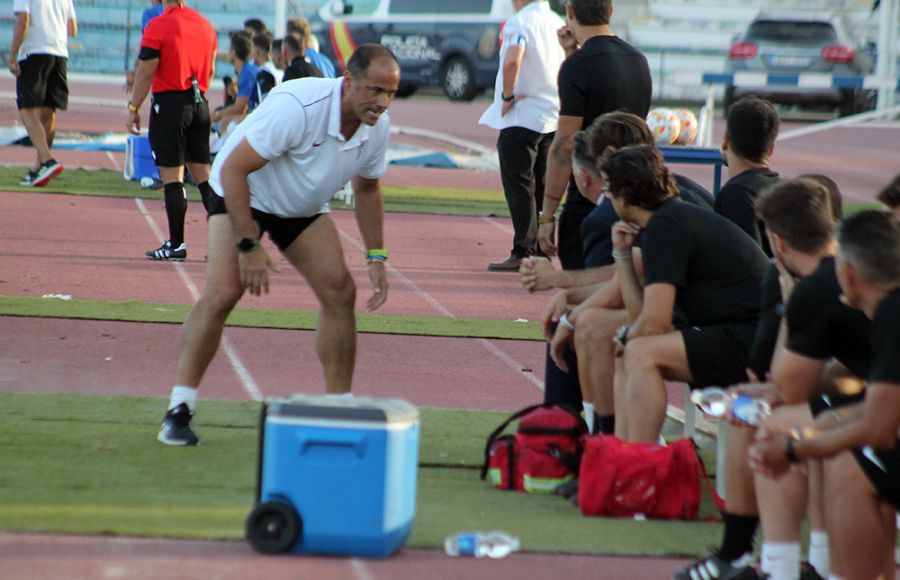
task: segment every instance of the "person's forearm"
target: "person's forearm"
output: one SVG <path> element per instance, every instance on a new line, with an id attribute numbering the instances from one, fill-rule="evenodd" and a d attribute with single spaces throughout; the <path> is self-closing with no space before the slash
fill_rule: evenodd
<path id="1" fill-rule="evenodd" d="M 144 60 L 138 60 L 137 65 L 130 103 L 139 108 L 146 98 L 150 90 L 158 59 L 152 62 Z"/>
<path id="2" fill-rule="evenodd" d="M 520 70 L 520 60 L 509 54 L 503 65 L 503 86 L 502 95 L 508 97 L 514 95 L 515 87 Z"/>
<path id="3" fill-rule="evenodd" d="M 596 308 L 617 309 L 623 307 L 620 287 L 617 279 L 613 279 L 608 282 L 597 285 L 595 291 L 589 296 L 581 302 L 576 311 L 589 308 Z"/>
<path id="4" fill-rule="evenodd" d="M 615 273 L 614 268 L 609 266 L 592 268 L 581 270 L 561 270 L 557 272 L 557 277 L 555 281 L 555 287 L 566 289 L 572 289 L 587 286 L 592 286 L 609 281 Z"/>
<path id="5" fill-rule="evenodd" d="M 248 180 L 248 175 L 225 164 L 222 169 L 220 178 L 222 187 L 225 193 L 224 199 L 228 214 L 234 231 L 235 241 L 247 238 L 258 239 L 260 233 L 257 225 L 252 216 L 250 201 L 250 192 Z"/>
<path id="6" fill-rule="evenodd" d="M 639 279 L 631 258 L 626 259 L 618 258 L 615 262 L 615 268 L 618 275 L 622 299 L 631 319 L 637 319 L 643 308 L 643 288 Z"/>
<path id="7" fill-rule="evenodd" d="M 29 24 L 29 16 L 26 12 L 22 14 L 17 14 L 13 32 L 13 35 L 9 53 L 10 57 L 15 58 L 17 56 L 22 44 L 27 36 Z"/>
<path id="8" fill-rule="evenodd" d="M 355 215 L 359 231 L 366 249 L 379 249 L 384 248 L 383 226 L 383 197 L 379 185 L 363 188 L 354 187 Z"/>
<path id="9" fill-rule="evenodd" d="M 570 137 L 557 134 L 552 142 L 548 157 L 542 211 L 545 215 L 554 214 L 559 206 L 566 191 L 571 173 L 571 161 L 566 144 Z"/>
<path id="10" fill-rule="evenodd" d="M 588 285 L 572 288 L 565 291 L 566 300 L 569 305 L 577 306 L 582 304 L 592 296 L 601 288 L 602 284 L 595 284 L 593 285 Z"/>

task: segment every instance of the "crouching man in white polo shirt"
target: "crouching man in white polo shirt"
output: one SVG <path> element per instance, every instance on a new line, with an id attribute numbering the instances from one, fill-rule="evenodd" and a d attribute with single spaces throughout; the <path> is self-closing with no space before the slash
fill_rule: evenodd
<path id="1" fill-rule="evenodd" d="M 367 304 L 369 310 L 377 309 L 386 301 L 388 288 L 383 245 L 383 202 L 378 178 L 385 172 L 390 119 L 385 113 L 398 88 L 401 73 L 395 55 L 378 44 L 361 45 L 350 58 L 343 76 L 337 79 L 306 78 L 283 83 L 271 91 L 265 101 L 235 129 L 214 161 L 209 182 L 217 196 L 210 200 L 207 283 L 203 294 L 184 322 L 176 384 L 157 440 L 170 445 L 197 445 L 198 439 L 189 425 L 195 410 L 198 386 L 218 347 L 226 319 L 246 290 L 255 296 L 269 291 L 268 271 L 275 263 L 259 242 L 266 231 L 283 255 L 308 282 L 320 303 L 316 348 L 324 369 L 326 388 L 329 393 L 350 393 L 356 356 L 355 285 L 343 258 L 339 235 L 333 220 L 322 208 L 343 185 L 352 179 L 357 221 L 367 251 L 368 273 L 375 289 Z"/>

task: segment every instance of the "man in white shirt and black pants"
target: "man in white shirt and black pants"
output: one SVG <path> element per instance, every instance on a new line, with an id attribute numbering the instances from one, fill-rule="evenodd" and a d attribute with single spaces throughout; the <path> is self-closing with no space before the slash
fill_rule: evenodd
<path id="1" fill-rule="evenodd" d="M 500 52 L 500 68 L 495 85 L 494 101 L 478 122 L 501 131 L 497 143 L 502 183 L 512 219 L 514 230 L 513 249 L 505 261 L 489 263 L 488 270 L 517 272 L 522 259 L 535 253 L 537 248 L 538 215 L 542 206 L 547 155 L 557 126 L 559 107 L 557 75 L 565 55 L 557 39 L 557 30 L 565 24 L 551 9 L 547 0 L 511 0 L 517 13 L 504 24 L 502 46 Z"/>
<path id="2" fill-rule="evenodd" d="M 215 193 L 209 203 L 209 238 L 206 288 L 184 323 L 176 384 L 157 440 L 170 445 L 197 445 L 198 439 L 190 426 L 196 403 L 198 385 L 217 350 L 226 318 L 247 289 L 255 296 L 269 291 L 268 271 L 275 264 L 259 241 L 265 231 L 287 260 L 306 279 L 320 303 L 316 348 L 324 370 L 327 393 L 350 393 L 356 356 L 355 285 L 344 260 L 339 233 L 324 204 L 352 178 L 356 217 L 366 252 L 368 274 L 375 290 L 367 302 L 368 310 L 378 309 L 386 300 L 388 287 L 383 239 L 383 202 L 378 178 L 385 172 L 390 121 L 385 113 L 399 87 L 400 69 L 395 56 L 381 45 L 365 44 L 356 49 L 339 79 L 309 78 L 281 84 L 231 134 L 213 163 L 210 184 Z"/>
<path id="3" fill-rule="evenodd" d="M 52 158 L 50 150 L 56 133 L 56 109 L 67 110 L 69 92 L 67 82 L 67 36 L 77 36 L 77 21 L 72 0 L 14 0 L 13 11 L 16 16 L 7 64 L 12 74 L 16 77 L 17 105 L 21 119 L 36 150 L 37 160 L 35 165 L 19 183 L 24 186 L 41 187 L 63 171 L 63 166 Z M 20 48 L 24 58 L 19 60 Z"/>

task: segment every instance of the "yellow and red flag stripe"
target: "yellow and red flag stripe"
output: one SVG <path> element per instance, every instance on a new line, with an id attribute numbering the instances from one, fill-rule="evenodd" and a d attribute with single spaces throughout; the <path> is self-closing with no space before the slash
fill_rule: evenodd
<path id="1" fill-rule="evenodd" d="M 349 27 L 345 21 L 333 21 L 330 27 L 330 34 L 333 51 L 341 70 L 346 69 L 346 63 L 357 48 L 352 38 Z"/>

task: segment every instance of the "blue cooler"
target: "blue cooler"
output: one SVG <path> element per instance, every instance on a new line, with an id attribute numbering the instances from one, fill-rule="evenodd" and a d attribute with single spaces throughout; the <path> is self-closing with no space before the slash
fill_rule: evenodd
<path id="1" fill-rule="evenodd" d="M 143 134 L 139 136 L 135 135 L 129 135 L 126 142 L 126 150 L 125 161 L 123 169 L 123 175 L 126 180 L 132 180 L 139 181 L 144 177 L 150 177 L 155 179 L 159 179 L 159 172 L 154 159 L 148 137 Z"/>
<path id="2" fill-rule="evenodd" d="M 419 412 L 405 400 L 296 395 L 264 403 L 261 415 L 257 505 L 248 518 L 246 526 L 247 538 L 253 547 L 264 553 L 325 554 L 386 558 L 404 546 L 414 521 L 419 431 Z"/>

